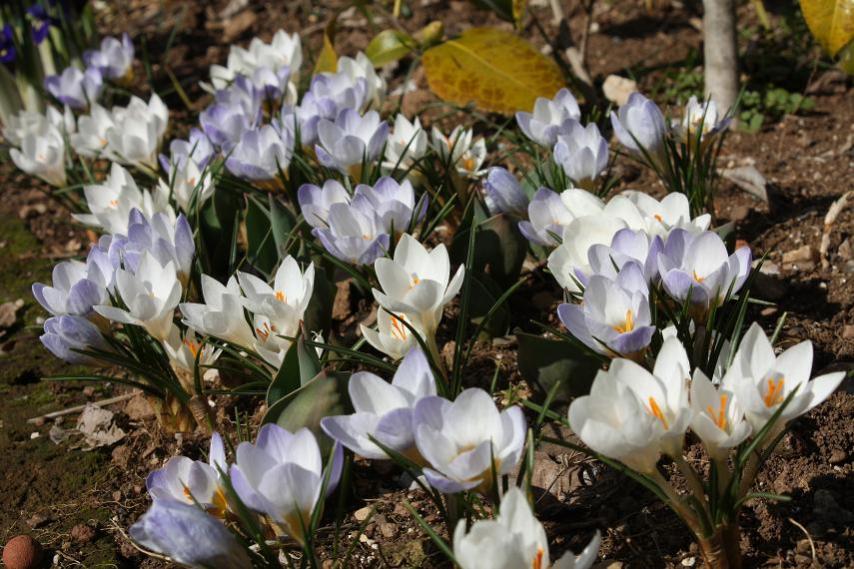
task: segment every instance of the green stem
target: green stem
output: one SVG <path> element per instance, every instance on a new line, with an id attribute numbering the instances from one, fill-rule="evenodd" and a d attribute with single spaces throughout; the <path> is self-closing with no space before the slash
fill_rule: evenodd
<path id="1" fill-rule="evenodd" d="M 682 455 L 677 455 L 674 459 L 681 472 L 686 479 L 690 489 L 699 503 L 707 507 L 707 503 L 705 497 L 705 491 L 702 483 L 695 469 L 689 464 L 687 462 Z"/>

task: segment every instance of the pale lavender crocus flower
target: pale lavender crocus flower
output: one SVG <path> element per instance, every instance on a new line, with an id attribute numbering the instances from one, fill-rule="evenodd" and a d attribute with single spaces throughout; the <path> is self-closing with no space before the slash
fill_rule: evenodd
<path id="1" fill-rule="evenodd" d="M 62 103 L 74 109 L 84 109 L 96 102 L 102 90 L 103 82 L 100 72 L 96 69 L 90 68 L 84 72 L 76 67 L 70 66 L 59 75 L 53 75 L 45 78 L 44 83 L 45 87 L 50 94 Z"/>
<path id="2" fill-rule="evenodd" d="M 639 93 L 632 93 L 626 103 L 620 107 L 617 113 L 611 112 L 611 121 L 615 134 L 622 145 L 639 157 L 643 157 L 645 151 L 655 163 L 661 160 L 664 149 L 664 141 L 667 130 L 664 115 L 656 104 Z"/>
<path id="3" fill-rule="evenodd" d="M 595 351 L 604 355 L 628 357 L 645 349 L 649 344 L 655 331 L 652 323 L 648 292 L 641 267 L 633 261 L 624 265 L 615 281 L 601 275 L 595 275 L 589 279 L 580 304 L 561 304 L 558 309 L 559 318 L 573 336 Z"/>
<path id="4" fill-rule="evenodd" d="M 99 50 L 92 50 L 84 52 L 84 59 L 87 67 L 97 69 L 105 77 L 111 79 L 119 79 L 128 75 L 134 58 L 134 48 L 129 35 L 124 33 L 120 42 L 116 37 L 107 37 L 102 40 Z"/>
<path id="5" fill-rule="evenodd" d="M 328 227 L 329 208 L 335 203 L 350 204 L 351 196 L 340 182 L 331 179 L 324 182 L 322 187 L 311 184 L 304 184 L 297 190 L 297 199 L 304 218 L 308 224 L 315 228 Z"/>
<path id="6" fill-rule="evenodd" d="M 317 126 L 319 143 L 315 148 L 319 162 L 326 167 L 336 169 L 345 174 L 360 169 L 363 161 L 373 161 L 379 156 L 388 135 L 389 127 L 385 121 L 381 121 L 378 113 L 373 110 L 361 115 L 354 109 L 344 109 L 336 118 L 334 122 L 326 119 L 321 120 Z"/>
<path id="7" fill-rule="evenodd" d="M 575 217 L 567 207 L 559 194 L 547 188 L 543 187 L 537 191 L 528 206 L 528 220 L 519 222 L 519 228 L 524 237 L 535 244 L 552 247 L 557 246 L 562 235 L 564 227 L 570 223 Z"/>
<path id="8" fill-rule="evenodd" d="M 591 123 L 586 127 L 582 127 L 578 121 L 572 120 L 566 130 L 557 137 L 553 153 L 555 162 L 561 166 L 566 174 L 576 186 L 590 189 L 595 185 L 595 181 L 607 168 L 609 155 L 607 142 L 600 132 L 595 123 Z"/>
<path id="9" fill-rule="evenodd" d="M 184 284 L 188 282 L 195 250 L 192 230 L 186 217 L 181 213 L 174 219 L 166 213 L 156 213 L 149 218 L 139 210 L 134 208 L 129 215 L 127 238 L 120 242 L 121 236 L 114 236 L 116 243 L 111 246 L 112 251 L 120 253 L 127 268 L 135 272 L 143 255 L 148 252 L 162 265 L 173 261 L 179 280 Z M 119 246 L 121 251 L 115 251 Z"/>
<path id="10" fill-rule="evenodd" d="M 383 176 L 374 185 L 360 184 L 355 188 L 353 201 L 364 199 L 367 203 L 368 208 L 372 210 L 386 233 L 397 235 L 408 230 L 412 222 L 420 222 L 426 213 L 428 202 L 426 198 L 416 203 L 414 188 L 409 180 L 398 183 L 393 177 Z"/>
<path id="11" fill-rule="evenodd" d="M 491 167 L 488 172 L 484 185 L 486 205 L 492 214 L 504 213 L 519 217 L 525 217 L 530 202 L 521 185 L 514 175 L 504 168 L 500 167 Z"/>
<path id="12" fill-rule="evenodd" d="M 278 177 L 280 172 L 286 172 L 293 154 L 293 142 L 287 130 L 276 130 L 272 125 L 264 125 L 260 129 L 245 131 L 226 159 L 226 166 L 230 172 L 242 178 L 254 181 L 265 181 L 274 180 Z"/>
<path id="13" fill-rule="evenodd" d="M 260 122 L 262 115 L 262 96 L 247 77 L 239 76 L 229 88 L 217 92 L 214 104 L 210 106 L 200 113 L 199 120 L 202 128 L 214 145 L 221 147 L 226 151 L 230 150 L 240 139 L 241 135 L 246 131 L 254 129 Z"/>
<path id="14" fill-rule="evenodd" d="M 103 273 L 100 265 L 94 259 L 91 263 L 74 260 L 70 260 L 59 263 L 54 267 L 52 275 L 52 287 L 38 282 L 32 285 L 33 296 L 47 311 L 56 316 L 64 315 L 87 316 L 91 314 L 93 306 L 107 302 L 108 298 L 107 287 L 110 282 L 111 276 Z M 99 254 L 94 248 L 89 257 L 93 259 Z"/>
<path id="15" fill-rule="evenodd" d="M 309 89 L 305 94 L 299 106 L 294 109 L 300 129 L 301 143 L 307 147 L 317 142 L 318 132 L 317 128 L 319 121 L 326 119 L 332 121 L 345 109 L 358 110 L 364 106 L 367 94 L 367 84 L 365 78 L 353 78 L 346 73 L 320 73 L 313 78 Z"/>
<path id="16" fill-rule="evenodd" d="M 389 248 L 391 238 L 382 225 L 381 221 L 365 198 L 357 198 L 351 204 L 333 203 L 328 210 L 327 227 L 316 227 L 312 232 L 321 242 L 326 250 L 336 258 L 355 265 L 367 265 L 385 255 Z"/>
<path id="17" fill-rule="evenodd" d="M 588 251 L 588 256 L 591 273 L 615 279 L 620 270 L 629 262 L 636 262 L 642 268 L 645 281 L 650 284 L 658 277 L 658 263 L 657 258 L 663 247 L 663 239 L 658 236 L 650 236 L 646 232 L 625 228 L 617 231 L 612 240 L 610 246 L 602 244 L 593 244 Z M 576 275 L 585 286 L 589 275 L 578 271 Z"/>
<path id="18" fill-rule="evenodd" d="M 581 115 L 580 109 L 575 98 L 566 88 L 561 88 L 552 100 L 540 97 L 536 100 L 533 113 L 517 112 L 516 118 L 520 128 L 526 136 L 541 146 L 550 148 L 555 145 L 558 135 L 567 132 L 570 122 L 579 119 Z"/>
<path id="19" fill-rule="evenodd" d="M 162 153 L 159 157 L 160 163 L 164 171 L 171 174 L 173 169 L 180 171 L 185 169 L 188 162 L 192 162 L 200 169 L 204 169 L 216 153 L 213 145 L 207 135 L 199 129 L 194 127 L 190 131 L 188 140 L 178 139 L 172 140 L 169 145 L 170 157 Z"/>
<path id="20" fill-rule="evenodd" d="M 45 347 L 57 357 L 69 363 L 80 364 L 92 363 L 92 359 L 78 351 L 94 348 L 106 350 L 108 346 L 97 326 L 83 316 L 66 315 L 50 317 L 44 324 L 44 333 L 39 339 Z"/>

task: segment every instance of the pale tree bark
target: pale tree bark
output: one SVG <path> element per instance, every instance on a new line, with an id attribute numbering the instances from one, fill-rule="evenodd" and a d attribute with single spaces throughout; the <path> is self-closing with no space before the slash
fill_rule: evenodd
<path id="1" fill-rule="evenodd" d="M 725 112 L 735 104 L 739 91 L 739 81 L 735 0 L 703 0 L 704 10 L 703 30 L 704 38 L 704 72 L 705 92 L 716 104 L 721 111 Z"/>

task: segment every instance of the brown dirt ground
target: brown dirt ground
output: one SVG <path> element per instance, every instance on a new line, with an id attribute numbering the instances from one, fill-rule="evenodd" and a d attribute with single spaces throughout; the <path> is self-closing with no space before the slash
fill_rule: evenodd
<path id="1" fill-rule="evenodd" d="M 69 372 L 36 342 L 42 312 L 28 294 L 30 282 L 48 279 L 50 266 L 60 258 L 85 252 L 89 238 L 70 222 L 67 211 L 8 163 L 0 165 L 3 198 L 0 202 L 0 303 L 21 298 L 26 302 L 14 327 L 0 331 L 0 501 L 0 542 L 18 533 L 32 533 L 63 566 L 162 568 L 163 562 L 143 557 L 122 533 L 145 509 L 144 475 L 178 452 L 199 457 L 205 444 L 199 436 L 165 437 L 149 419 L 129 409 L 119 415 L 131 434 L 116 447 L 87 452 L 48 440 L 52 424 L 30 425 L 24 420 L 45 412 L 111 396 L 120 391 L 109 385 L 84 393 L 80 385 L 37 382 L 40 377 Z M 854 103 L 850 82 L 815 64 L 815 51 L 793 55 L 793 66 L 775 82 L 815 98 L 814 111 L 769 122 L 758 134 L 734 133 L 724 147 L 723 166 L 752 160 L 770 182 L 771 204 L 762 203 L 724 181 L 714 202 L 718 221 L 735 220 L 738 236 L 779 268 L 782 275 L 760 292 L 778 304 L 752 311 L 768 329 L 784 311 L 789 314 L 781 338 L 786 345 L 808 337 L 816 345 L 815 370 L 852 369 L 854 351 L 854 261 L 851 254 L 854 212 L 850 206 L 833 226 L 827 268 L 814 260 L 784 265 L 781 255 L 807 244 L 817 252 L 826 213 L 831 203 L 854 186 Z M 744 510 L 742 545 L 748 567 L 853 567 L 854 493 L 850 492 L 854 444 L 852 384 L 850 380 L 826 403 L 796 422 L 759 479 L 760 489 L 791 495 L 790 504 L 756 503 Z M 538 508 L 553 541 L 552 554 L 582 547 L 597 528 L 604 533 L 602 558 L 630 567 L 698 567 L 702 562 L 686 528 L 647 492 L 603 466 L 551 448 L 539 451 L 543 486 L 552 484 L 555 496 L 545 495 Z M 170 68 L 199 109 L 206 103 L 196 83 L 206 78 L 207 65 L 224 60 L 229 42 L 271 36 L 276 29 L 303 30 L 308 53 L 316 53 L 324 25 L 339 2 L 312 7 L 311 1 L 253 3 L 241 26 L 220 24 L 216 16 L 227 3 L 133 1 L 113 4 L 98 16 L 101 29 L 111 34 L 127 30 L 134 37 L 139 55 L 145 37 L 155 85 L 173 111 L 173 134 L 181 134 L 191 125 L 193 113 L 181 104 L 163 67 Z M 590 71 L 599 82 L 610 72 L 637 76 L 643 90 L 653 91 L 699 48 L 695 11 L 678 3 L 657 6 L 648 14 L 640 4 L 622 0 L 597 6 L 589 49 Z M 419 492 L 400 491 L 395 472 L 382 465 L 356 462 L 353 492 L 362 499 L 346 505 L 351 514 L 370 504 L 378 512 L 356 545 L 355 567 L 443 567 L 442 558 L 401 505 L 406 498 L 431 522 L 440 520 Z M 465 2 L 424 0 L 402 24 L 411 32 L 433 19 L 441 19 L 451 34 L 473 25 L 497 24 L 499 20 Z M 502 362 L 504 382 L 524 391 L 511 343 L 477 348 L 469 374 L 473 382 L 492 375 L 496 361 Z M 544 274 L 510 302 L 515 314 L 550 320 L 559 297 L 556 287 Z M 364 47 L 372 34 L 367 21 L 359 12 L 345 12 L 339 19 L 337 45 L 342 54 Z M 746 68 L 757 76 L 761 62 L 787 41 L 785 37 L 764 43 L 745 33 Z M 619 165 L 629 186 L 659 193 L 662 188 L 628 164 Z M 422 89 L 407 96 L 406 107 L 417 109 L 434 99 Z M 584 23 L 580 7 L 569 11 L 571 36 L 577 39 Z M 348 514 L 343 548 L 358 536 L 356 516 Z M 554 33 L 547 8 L 531 8 L 549 33 Z M 751 11 L 744 5 L 745 32 L 757 26 Z M 145 93 L 149 88 L 140 66 L 136 92 Z M 775 13 L 792 9 L 785 3 L 768 7 Z M 321 542 L 331 542 L 331 531 L 321 531 Z M 525 34 L 543 44 L 530 25 Z M 168 38 L 176 24 L 178 30 L 167 52 Z M 74 416 L 59 425 L 69 429 Z"/>

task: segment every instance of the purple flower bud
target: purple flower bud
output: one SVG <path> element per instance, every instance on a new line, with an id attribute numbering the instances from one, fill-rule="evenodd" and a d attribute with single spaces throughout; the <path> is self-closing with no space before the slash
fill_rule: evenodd
<path id="1" fill-rule="evenodd" d="M 566 132 L 571 120 L 578 120 L 580 116 L 580 110 L 575 97 L 564 87 L 555 96 L 553 100 L 540 97 L 536 100 L 533 113 L 521 112 L 516 113 L 517 123 L 526 136 L 538 144 L 551 148 L 556 143 L 558 135 Z"/>
<path id="2" fill-rule="evenodd" d="M 590 123 L 586 128 L 576 121 L 571 121 L 566 132 L 558 135 L 553 154 L 555 162 L 561 166 L 568 177 L 578 186 L 582 187 L 589 186 L 606 168 L 608 164 L 608 143 L 600 133 L 595 123 Z"/>
<path id="3" fill-rule="evenodd" d="M 94 68 L 89 68 L 84 72 L 73 66 L 65 69 L 61 75 L 53 75 L 45 78 L 44 84 L 49 93 L 62 103 L 74 109 L 85 109 L 91 104 L 96 102 L 100 94 L 103 82 L 100 72 Z"/>
<path id="4" fill-rule="evenodd" d="M 420 222 L 425 215 L 428 203 L 426 198 L 421 202 L 418 211 L 414 210 L 417 205 L 414 190 L 410 181 L 405 179 L 401 184 L 391 177 L 381 177 L 373 187 L 363 184 L 357 186 L 354 193 L 354 202 L 363 199 L 369 203 L 368 208 L 373 211 L 386 233 L 393 233 L 397 234 L 408 231 L 412 221 Z"/>
<path id="5" fill-rule="evenodd" d="M 346 175 L 350 167 L 361 165 L 363 161 L 373 161 L 379 156 L 388 136 L 389 126 L 385 121 L 381 121 L 378 113 L 370 111 L 361 116 L 355 109 L 344 109 L 337 117 L 334 122 L 326 119 L 319 120 L 318 131 L 319 145 L 315 146 L 318 159 L 325 167 L 337 169 Z"/>
<path id="6" fill-rule="evenodd" d="M 39 338 L 43 345 L 57 357 L 69 363 L 86 364 L 94 362 L 91 358 L 79 353 L 79 351 L 94 348 L 105 350 L 109 347 L 96 326 L 85 318 L 78 316 L 65 315 L 52 317 L 46 320 L 44 324 L 44 334 Z"/>
<path id="7" fill-rule="evenodd" d="M 185 169 L 188 160 L 194 162 L 199 169 L 204 169 L 214 156 L 215 150 L 210 140 L 205 133 L 197 128 L 191 128 L 188 140 L 176 139 L 170 142 L 170 158 L 163 154 L 159 156 L 161 165 L 166 172 L 171 175 L 173 167 L 179 172 Z"/>
<path id="8" fill-rule="evenodd" d="M 92 50 L 84 52 L 84 61 L 88 67 L 98 69 L 103 76 L 110 79 L 116 79 L 124 77 L 130 69 L 134 58 L 134 48 L 129 35 L 124 33 L 121 41 L 114 37 L 107 37 L 103 39 L 99 50 Z"/>
<path id="9" fill-rule="evenodd" d="M 574 217 L 564 203 L 559 194 L 547 188 L 540 188 L 535 194 L 528 206 L 528 214 L 529 220 L 519 222 L 519 228 L 522 234 L 530 241 L 537 244 L 547 246 L 556 246 L 559 242 L 554 236 L 561 237 L 565 225 L 572 221 Z"/>
<path id="10" fill-rule="evenodd" d="M 617 113 L 611 112 L 611 121 L 615 134 L 622 145 L 637 155 L 643 156 L 643 148 L 653 160 L 659 159 L 662 152 L 667 128 L 663 114 L 657 105 L 639 93 L 632 93 L 626 104 L 621 107 Z"/>
<path id="11" fill-rule="evenodd" d="M 297 198 L 303 215 L 307 223 L 315 228 L 328 227 L 328 215 L 330 206 L 335 203 L 350 204 L 350 196 L 342 184 L 335 180 L 327 180 L 322 187 L 310 184 L 304 184 L 298 189 Z"/>
<path id="12" fill-rule="evenodd" d="M 484 187 L 486 194 L 485 199 L 490 212 L 494 214 L 501 213 L 511 214 L 523 218 L 526 214 L 529 202 L 527 195 L 518 180 L 507 170 L 501 167 L 494 167 L 489 169 L 487 177 L 484 183 Z"/>

